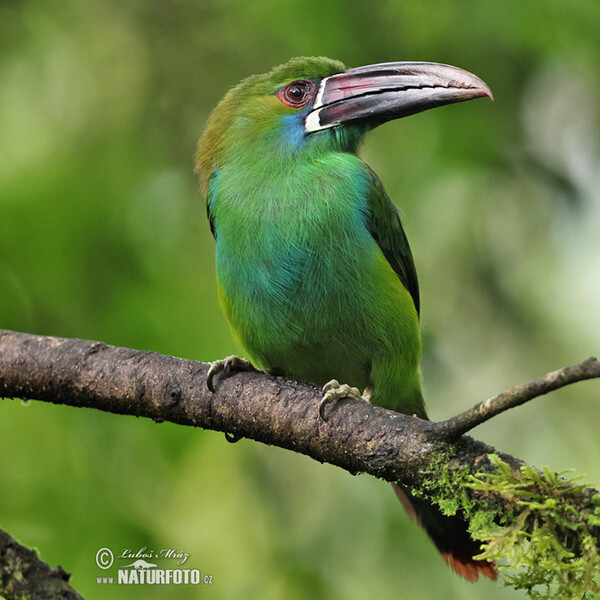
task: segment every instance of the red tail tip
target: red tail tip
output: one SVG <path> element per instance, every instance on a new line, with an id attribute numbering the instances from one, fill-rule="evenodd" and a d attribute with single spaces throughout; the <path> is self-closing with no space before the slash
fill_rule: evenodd
<path id="1" fill-rule="evenodd" d="M 470 582 L 478 582 L 480 574 L 487 577 L 493 581 L 497 581 L 498 573 L 493 562 L 489 562 L 484 560 L 478 560 L 464 561 L 450 553 L 443 553 L 442 556 L 445 561 L 452 570 L 465 579 Z"/>

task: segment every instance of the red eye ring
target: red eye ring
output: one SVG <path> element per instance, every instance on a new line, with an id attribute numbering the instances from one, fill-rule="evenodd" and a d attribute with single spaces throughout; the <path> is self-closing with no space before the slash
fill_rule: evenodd
<path id="1" fill-rule="evenodd" d="M 284 104 L 291 107 L 297 108 L 305 106 L 312 99 L 315 86 L 313 82 L 309 80 L 297 80 L 289 84 L 280 90 L 276 95 L 279 100 Z"/>

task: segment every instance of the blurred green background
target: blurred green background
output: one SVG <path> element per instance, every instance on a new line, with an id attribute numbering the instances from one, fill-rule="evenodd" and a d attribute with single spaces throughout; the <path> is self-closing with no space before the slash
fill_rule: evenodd
<path id="1" fill-rule="evenodd" d="M 182 0 L 0 0 L 0 328 L 87 339 L 207 361 L 238 351 L 216 301 L 212 241 L 193 170 L 194 147 L 211 110 L 229 87 L 250 74 L 265 71 L 295 55 L 328 55 L 353 66 L 391 60 L 427 60 L 454 64 L 476 73 L 490 85 L 497 99 L 447 107 L 386 125 L 369 136 L 361 153 L 382 178 L 392 199 L 402 207 L 421 282 L 424 343 L 423 371 L 431 418 L 445 418 L 507 387 L 600 352 L 600 3 L 595 0 L 450 1 Z M 514 598 L 516 594 L 487 581 L 474 586 L 461 581 L 446 568 L 425 536 L 405 517 L 388 485 L 367 476 L 357 477 L 288 452 L 246 441 L 231 446 L 221 434 L 84 410 L 7 400 L 0 402 L 0 526 L 72 574 L 72 585 L 88 598 L 304 598 Z M 600 384 L 589 381 L 535 401 L 475 430 L 476 436 L 534 464 L 587 473 L 592 483 L 600 483 Z M 211 588 L 99 586 L 95 555 L 102 548 L 171 548 L 191 554 L 187 565 L 214 576 Z"/>

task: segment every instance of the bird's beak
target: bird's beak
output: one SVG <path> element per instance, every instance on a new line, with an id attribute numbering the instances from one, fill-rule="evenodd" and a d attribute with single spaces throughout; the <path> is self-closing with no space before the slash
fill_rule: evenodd
<path id="1" fill-rule="evenodd" d="M 305 119 L 306 132 L 310 133 L 354 121 L 366 122 L 372 127 L 390 120 L 410 115 L 435 107 L 485 96 L 494 99 L 491 90 L 481 79 L 471 73 L 453 66 L 435 63 L 419 62 L 389 62 L 354 68 L 322 80 L 311 111 Z"/>

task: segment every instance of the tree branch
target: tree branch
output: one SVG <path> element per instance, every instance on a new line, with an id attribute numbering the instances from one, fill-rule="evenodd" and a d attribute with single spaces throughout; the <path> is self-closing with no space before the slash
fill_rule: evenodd
<path id="1" fill-rule="evenodd" d="M 442 423 L 434 423 L 353 400 L 341 400 L 325 422 L 319 417 L 318 408 L 322 393 L 320 388 L 308 383 L 292 381 L 255 372 L 242 372 L 220 381 L 214 394 L 207 389 L 206 378 L 210 364 L 147 352 L 111 346 L 100 342 L 40 336 L 0 330 L 0 397 L 17 397 L 129 415 L 219 431 L 274 445 L 307 455 L 320 462 L 329 462 L 353 473 L 364 472 L 389 481 L 400 481 L 406 485 L 420 487 L 432 457 L 439 453 L 439 444 L 455 436 L 462 416 Z M 579 378 L 597 368 L 598 362 L 590 360 L 526 384 L 500 394 L 489 410 L 498 413 L 513 405 L 509 400 L 519 403 Z M 496 450 L 483 443 L 464 436 L 457 441 L 461 465 L 475 472 L 483 457 Z M 522 463 L 513 457 L 497 453 L 517 470 Z M 467 416 L 468 428 L 474 426 L 475 417 Z M 479 405 L 464 415 L 480 411 Z"/>
<path id="2" fill-rule="evenodd" d="M 523 462 L 461 433 L 513 406 L 573 382 L 600 375 L 595 359 L 552 373 L 499 395 L 448 421 L 434 423 L 353 400 L 340 400 L 324 422 L 318 414 L 322 391 L 312 384 L 286 380 L 256 372 L 243 372 L 219 381 L 215 393 L 209 391 L 205 382 L 210 364 L 112 346 L 99 342 L 39 336 L 0 330 L 0 397 L 16 397 L 137 416 L 224 432 L 236 438 L 245 437 L 305 454 L 318 461 L 334 464 L 354 474 L 362 472 L 393 482 L 397 481 L 447 508 L 449 499 L 468 519 L 476 515 L 483 538 L 493 523 L 507 526 L 520 514 L 525 515 L 519 523 L 523 531 L 541 531 L 539 523 L 544 522 L 558 544 L 565 545 L 566 552 L 557 556 L 579 556 L 594 560 L 590 549 L 600 548 L 600 496 L 596 490 L 561 481 L 547 469 L 543 473 L 525 466 Z M 540 561 L 543 577 L 554 578 L 557 567 L 543 567 L 551 563 Z M 545 538 L 537 547 L 541 552 L 549 546 Z M 580 575 L 590 587 L 589 572 Z M 520 550 L 525 553 L 529 546 L 525 540 Z M 556 492 L 558 500 L 544 502 Z M 534 508 L 530 498 L 537 498 Z M 528 540 L 527 533 L 518 539 Z"/>
<path id="3" fill-rule="evenodd" d="M 436 433 L 442 439 L 450 440 L 455 439 L 479 425 L 506 410 L 522 405 L 530 400 L 565 386 L 581 381 L 600 377 L 600 362 L 593 356 L 582 362 L 554 371 L 526 383 L 521 384 L 479 403 L 470 409 L 445 421 L 436 423 Z"/>
<path id="4" fill-rule="evenodd" d="M 419 487 L 438 440 L 435 423 L 352 400 L 342 400 L 329 412 L 327 422 L 320 419 L 318 409 L 322 391 L 312 384 L 287 380 L 255 372 L 243 372 L 219 381 L 215 394 L 208 390 L 206 380 L 209 364 L 147 352 L 110 346 L 100 342 L 39 336 L 0 330 L 0 397 L 17 397 L 129 415 L 219 431 L 282 447 L 343 468 L 353 473 L 363 472 L 391 481 L 398 481 Z M 459 444 L 464 451 L 463 458 L 471 467 L 494 449 L 482 443 L 465 437 Z M 505 456 L 516 467 L 521 463 Z"/>
<path id="5" fill-rule="evenodd" d="M 19 600 L 23 598 L 35 598 L 41 600 L 84 600 L 68 583 L 70 576 L 59 566 L 52 569 L 44 562 L 38 558 L 36 552 L 22 545 L 4 531 L 0 530 L 0 597 L 9 600 Z"/>

